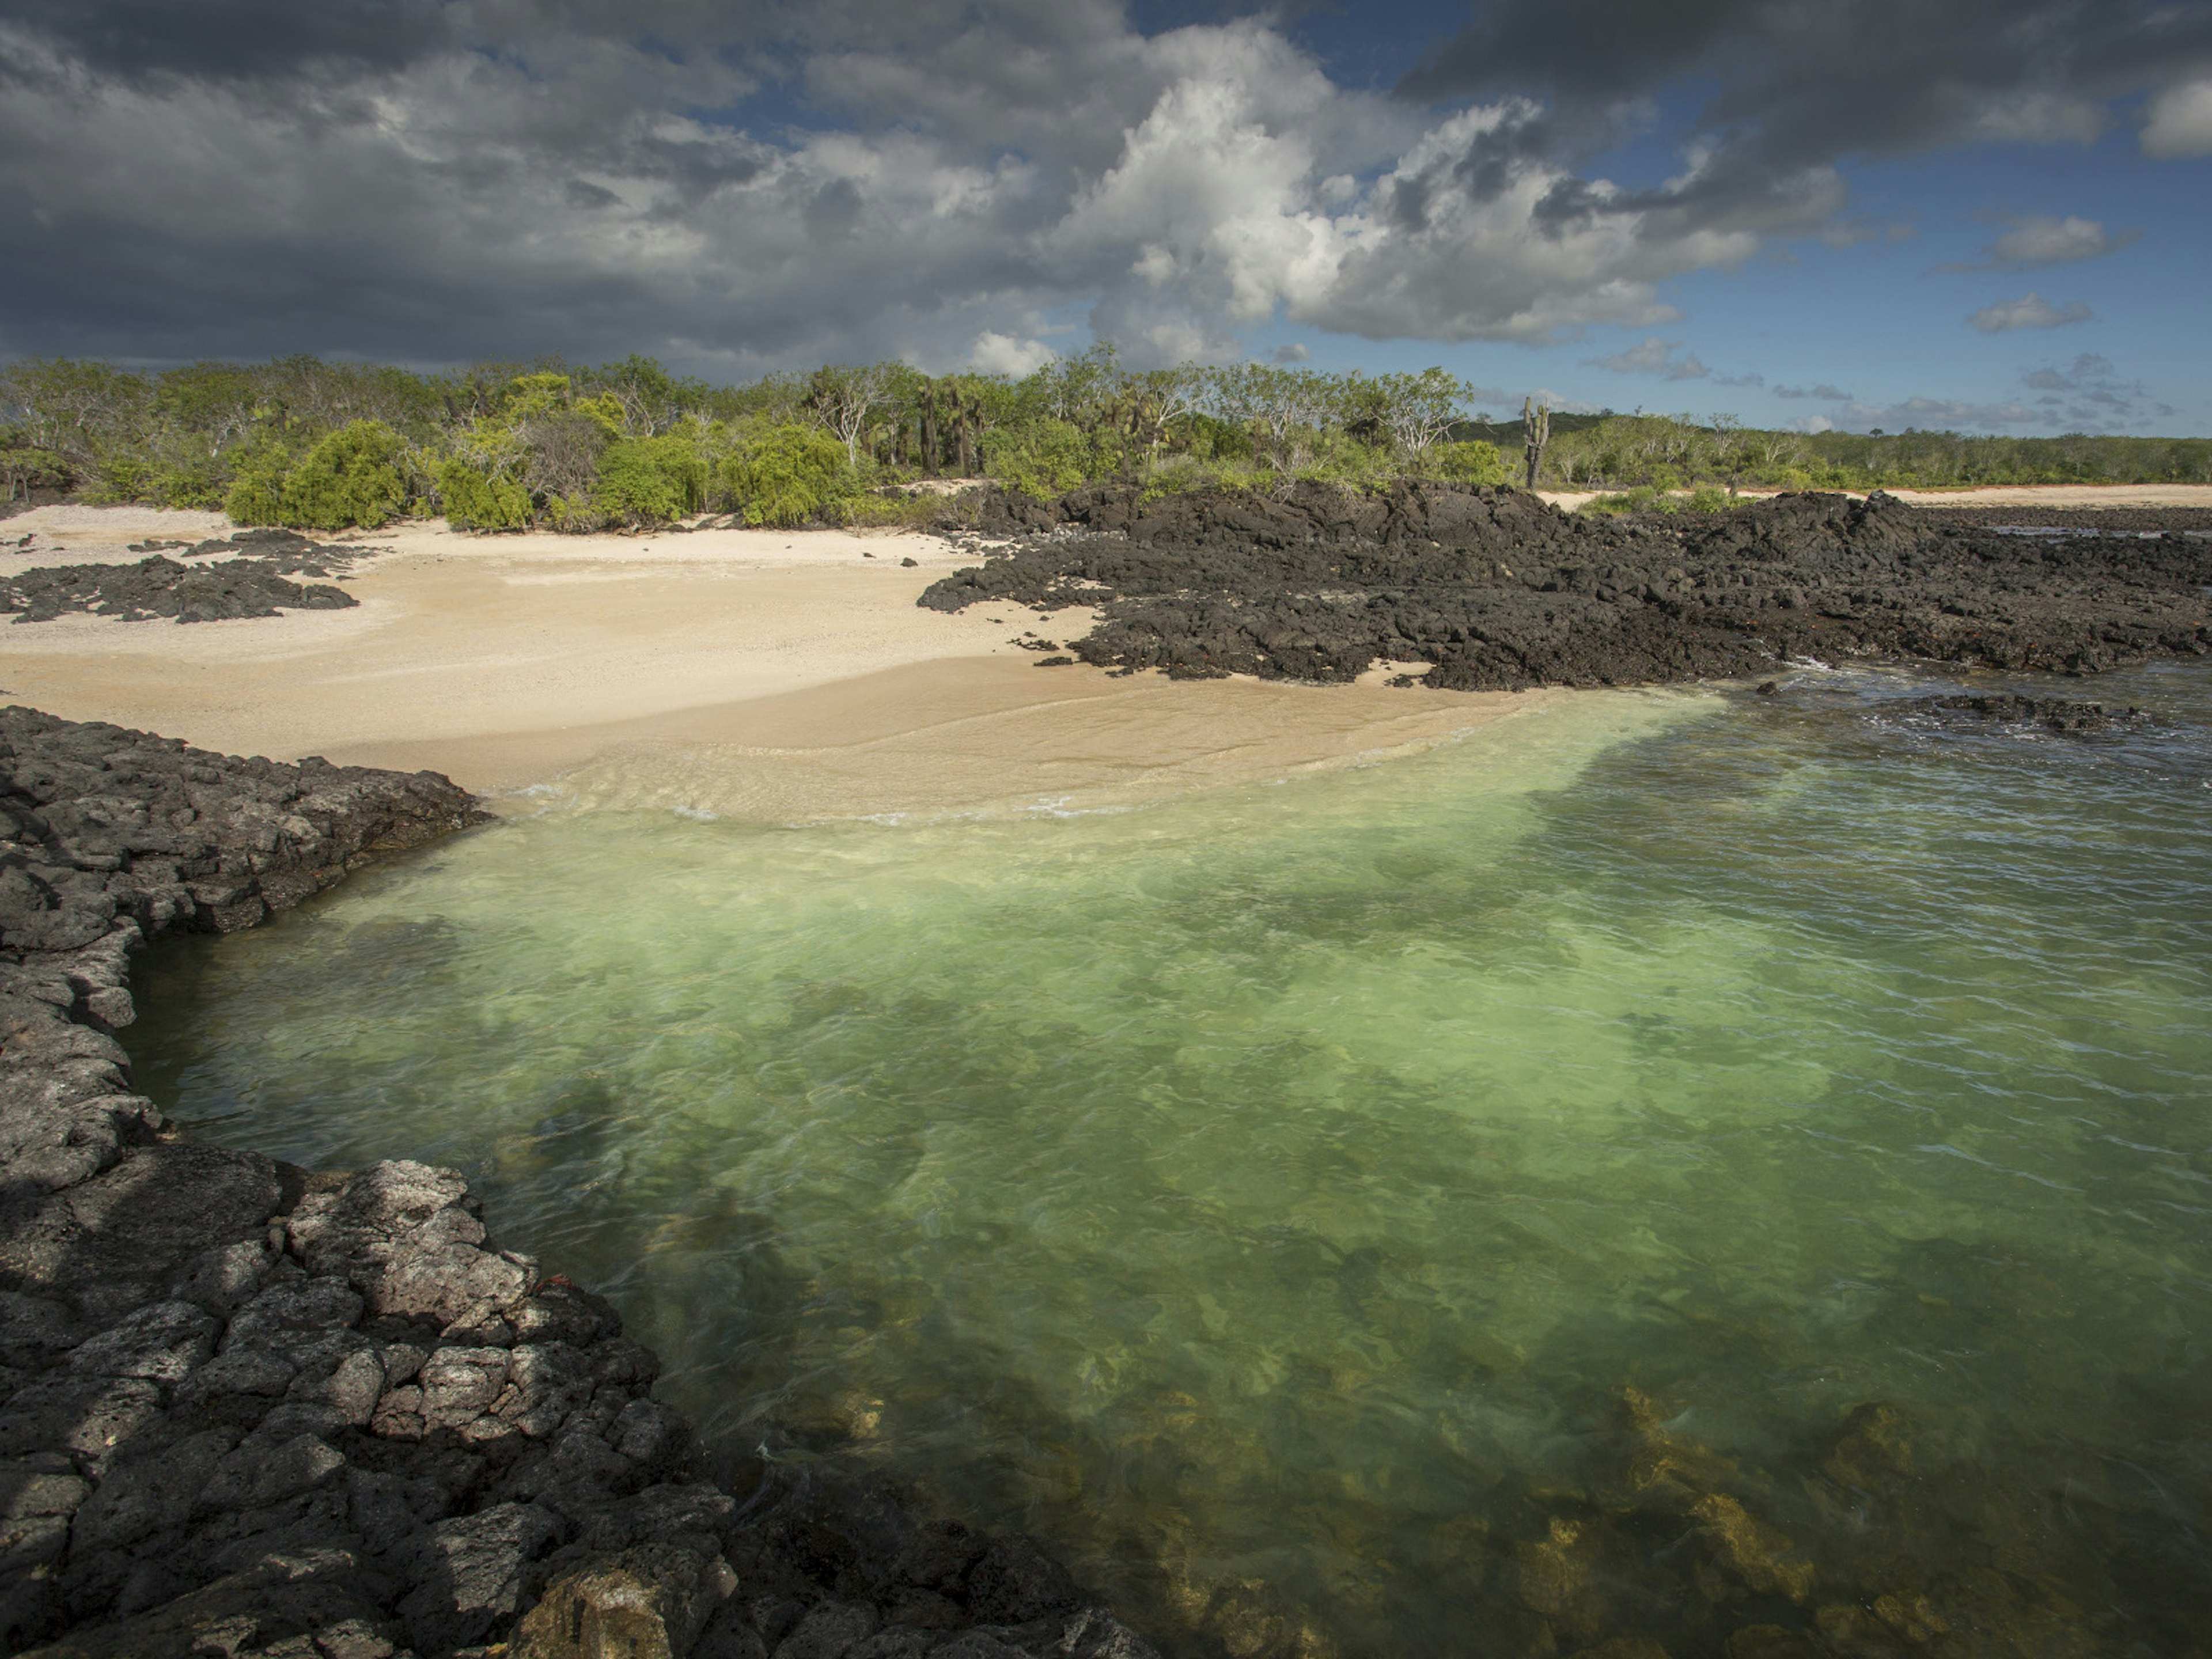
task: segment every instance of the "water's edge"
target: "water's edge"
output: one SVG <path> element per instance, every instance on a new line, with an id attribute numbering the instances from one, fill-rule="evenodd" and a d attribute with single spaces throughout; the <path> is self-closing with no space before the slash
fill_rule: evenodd
<path id="1" fill-rule="evenodd" d="M 325 1174 L 189 1139 L 131 1089 L 128 1058 L 112 1035 L 136 1018 L 127 981 L 132 951 L 164 932 L 252 927 L 364 865 L 484 821 L 477 802 L 442 776 L 234 759 L 137 732 L 0 710 L 0 761 L 9 771 L 0 921 L 0 1644 L 54 1656 L 191 1654 L 220 1634 L 224 1650 L 417 1655 L 641 1653 L 752 1659 L 787 1647 L 914 1659 L 925 1653 L 1141 1659 L 1153 1652 L 1027 1539 L 916 1522 L 878 1480 L 760 1458 L 710 1472 L 687 1419 L 653 1398 L 659 1358 L 626 1338 L 609 1304 L 494 1243 L 460 1175 L 403 1160 Z"/>

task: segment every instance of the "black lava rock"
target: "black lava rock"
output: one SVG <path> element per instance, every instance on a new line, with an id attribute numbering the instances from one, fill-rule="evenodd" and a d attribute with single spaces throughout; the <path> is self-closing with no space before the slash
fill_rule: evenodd
<path id="1" fill-rule="evenodd" d="M 1044 608 L 1099 607 L 1101 622 L 1072 649 L 1091 664 L 1195 678 L 1238 672 L 1269 678 L 1342 683 L 1381 659 L 1431 662 L 1419 684 L 1462 690 L 1662 683 L 1751 675 L 1787 658 L 1911 658 L 2083 674 L 2159 655 L 2212 652 L 2212 541 L 2197 533 L 2020 535 L 1925 515 L 1887 495 L 1788 495 L 1724 514 L 1568 515 L 1519 490 L 1409 482 L 1370 493 L 1300 483 L 1273 496 L 1208 491 L 1146 503 L 1132 487 L 1092 486 L 1034 513 L 1016 496 L 978 508 L 981 522 L 1036 530 L 1040 515 L 1060 526 L 1050 535 L 1030 535 L 930 586 L 919 603 L 950 611 L 984 600 Z"/>
<path id="2" fill-rule="evenodd" d="M 88 612 L 137 622 L 164 617 L 186 623 L 276 616 L 283 609 L 343 609 L 358 605 L 353 596 L 325 581 L 302 584 L 293 576 L 331 577 L 343 574 L 364 550 L 317 544 L 295 532 L 278 529 L 242 531 L 229 539 L 203 542 L 185 551 L 186 558 L 218 553 L 243 555 L 189 566 L 159 552 L 133 565 L 83 565 L 33 568 L 0 580 L 0 613 L 14 612 L 16 623 L 41 623 L 69 612 Z"/>

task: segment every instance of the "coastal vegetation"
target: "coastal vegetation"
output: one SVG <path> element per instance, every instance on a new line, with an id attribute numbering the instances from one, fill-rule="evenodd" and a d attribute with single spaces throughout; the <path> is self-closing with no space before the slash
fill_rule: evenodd
<path id="1" fill-rule="evenodd" d="M 0 369 L 0 489 L 8 500 L 58 496 L 226 510 L 239 522 L 327 531 L 432 514 L 481 531 L 649 526 L 714 510 L 758 525 L 923 522 L 944 510 L 925 479 L 986 477 L 1039 499 L 1110 477 L 1137 482 L 1151 498 L 1203 489 L 1273 489 L 1297 481 L 1376 487 L 1411 476 L 1479 484 L 1522 476 L 1523 422 L 1492 420 L 1475 390 L 1441 369 L 1370 375 L 1256 363 L 1133 371 L 1104 344 L 1019 376 L 966 373 L 933 377 L 903 363 L 831 367 L 725 386 L 678 375 L 643 356 L 589 368 L 556 362 L 485 362 L 439 374 L 296 356 L 252 366 L 210 362 L 143 373 L 92 360 L 22 360 Z M 1601 508 L 1723 507 L 1738 489 L 1939 488 L 2003 483 L 2212 482 L 2212 440 L 2101 436 L 1993 437 L 1936 432 L 1810 434 L 1747 428 L 1730 416 L 1551 412 L 1539 483 L 1609 493 Z"/>

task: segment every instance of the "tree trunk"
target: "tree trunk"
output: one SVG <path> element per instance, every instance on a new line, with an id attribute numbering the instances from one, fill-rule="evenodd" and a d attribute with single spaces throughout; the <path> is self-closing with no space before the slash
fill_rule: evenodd
<path id="1" fill-rule="evenodd" d="M 969 477 L 975 476 L 976 451 L 981 413 L 979 399 L 971 399 L 964 404 L 960 401 L 957 386 L 952 393 L 959 477 Z"/>
<path id="2" fill-rule="evenodd" d="M 937 390 L 934 381 L 927 384 L 921 417 L 921 463 L 925 475 L 932 478 L 939 475 L 939 465 Z"/>

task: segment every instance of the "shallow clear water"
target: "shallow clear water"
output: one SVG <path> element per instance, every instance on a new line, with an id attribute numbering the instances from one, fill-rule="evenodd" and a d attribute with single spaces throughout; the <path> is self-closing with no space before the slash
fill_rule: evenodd
<path id="1" fill-rule="evenodd" d="M 2177 1653 L 2212 1623 L 2203 1528 L 2212 1476 L 2212 676 L 2194 665 L 2107 678 L 2086 694 L 2154 707 L 2175 723 L 2147 736 L 1941 732 L 1884 708 L 1936 683 L 1895 675 L 1799 675 L 1779 697 L 1617 694 L 1505 723 L 1422 757 L 1102 817 L 777 830 L 653 814 L 580 814 L 499 825 L 374 873 L 260 932 L 157 952 L 131 1039 L 142 1087 L 204 1132 L 313 1165 L 410 1155 L 467 1170 L 501 1239 L 609 1293 L 671 1364 L 666 1389 L 726 1446 L 750 1445 L 771 1419 L 815 1446 L 856 1448 L 951 1510 L 1046 1533 L 1087 1577 L 1191 1653 L 1567 1653 L 1634 1631 L 1674 1653 Z"/>

